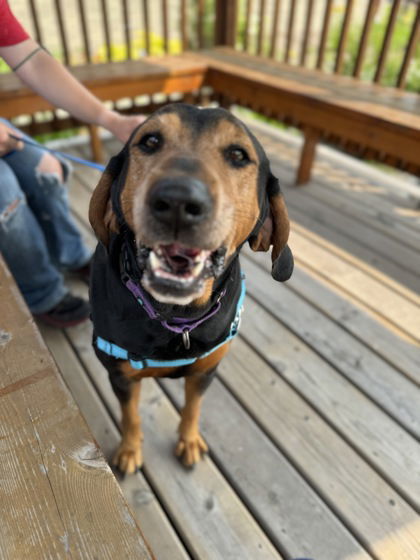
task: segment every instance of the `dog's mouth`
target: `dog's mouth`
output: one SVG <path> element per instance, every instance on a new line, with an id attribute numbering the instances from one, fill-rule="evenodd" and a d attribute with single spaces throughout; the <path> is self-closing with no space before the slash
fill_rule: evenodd
<path id="1" fill-rule="evenodd" d="M 166 245 L 160 245 L 151 251 L 149 257 L 149 263 L 151 271 L 157 278 L 161 278 L 176 282 L 186 286 L 194 282 L 209 268 L 210 264 L 209 259 L 211 252 L 207 250 L 201 250 L 197 248 L 191 248 L 183 246 L 177 243 Z"/>
<path id="2" fill-rule="evenodd" d="M 142 262 L 138 263 L 144 270 L 142 281 L 145 286 L 158 301 L 184 304 L 189 303 L 194 297 L 198 297 L 203 292 L 205 279 L 219 276 L 224 267 L 225 249 L 221 248 L 214 251 L 193 247 L 189 247 L 179 243 L 159 244 L 151 249 L 140 251 Z"/>

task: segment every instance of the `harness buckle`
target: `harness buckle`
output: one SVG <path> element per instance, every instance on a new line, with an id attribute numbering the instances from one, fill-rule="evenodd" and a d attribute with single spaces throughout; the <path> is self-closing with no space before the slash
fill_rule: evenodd
<path id="1" fill-rule="evenodd" d="M 224 297 L 226 293 L 226 289 L 223 289 L 218 296 L 215 303 L 217 305 L 222 299 Z"/>
<path id="2" fill-rule="evenodd" d="M 188 328 L 185 328 L 182 333 L 182 338 L 185 349 L 188 350 L 190 349 L 190 341 L 189 332 L 190 332 Z"/>

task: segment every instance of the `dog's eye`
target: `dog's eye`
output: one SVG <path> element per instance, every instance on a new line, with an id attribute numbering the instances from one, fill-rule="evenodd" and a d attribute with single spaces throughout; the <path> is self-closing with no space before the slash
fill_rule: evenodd
<path id="1" fill-rule="evenodd" d="M 238 146 L 232 145 L 227 148 L 224 153 L 226 160 L 232 165 L 236 167 L 242 167 L 246 165 L 250 162 L 250 159 L 247 152 L 242 148 Z"/>
<path id="2" fill-rule="evenodd" d="M 142 151 L 147 154 L 151 154 L 156 152 L 163 144 L 163 140 L 160 134 L 155 133 L 151 133 L 144 136 L 140 139 L 139 146 Z"/>

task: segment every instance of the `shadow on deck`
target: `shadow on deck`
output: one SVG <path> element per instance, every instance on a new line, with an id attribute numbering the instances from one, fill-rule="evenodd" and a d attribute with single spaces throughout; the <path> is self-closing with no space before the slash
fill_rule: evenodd
<path id="1" fill-rule="evenodd" d="M 420 362 L 419 279 L 420 213 L 416 197 L 392 185 L 389 178 L 347 158 L 334 158 L 326 154 L 318 156 L 312 183 L 298 190 L 291 186 L 297 155 L 295 141 L 264 126 L 254 129 L 266 148 L 275 174 L 281 179 L 292 221 L 291 247 L 297 262 L 292 281 L 280 286 L 269 279 L 269 257 L 244 250 L 242 265 L 247 277 L 248 294 L 240 337 L 234 344 L 204 402 L 201 428 L 212 452 L 192 473 L 184 470 L 173 457 L 179 409 L 182 401 L 182 381 L 144 382 L 142 414 L 145 435 L 143 471 L 119 481 L 157 558 L 244 559 L 309 557 L 315 560 L 353 560 L 357 559 L 410 560 L 420 557 L 419 484 L 420 446 Z M 90 324 L 60 332 L 42 327 L 42 333 L 88 423 L 107 457 L 111 457 L 118 443 L 119 410 L 105 374 L 92 352 Z M 100 174 L 92 170 L 76 167 L 70 195 L 73 211 L 90 245 L 95 243 L 87 220 L 88 200 Z M 72 147 L 73 152 L 87 156 L 86 147 Z M 86 294 L 85 285 L 73 283 L 73 289 Z M 106 143 L 109 154 L 119 148 L 112 142 Z"/>

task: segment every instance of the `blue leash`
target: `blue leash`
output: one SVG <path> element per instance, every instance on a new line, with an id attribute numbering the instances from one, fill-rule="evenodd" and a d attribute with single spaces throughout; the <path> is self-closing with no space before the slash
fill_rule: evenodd
<path id="1" fill-rule="evenodd" d="M 94 162 L 89 161 L 82 158 L 51 149 L 32 140 L 24 137 L 19 137 L 10 133 L 9 132 L 9 137 L 15 140 L 20 141 L 37 148 L 48 152 L 54 155 L 59 156 L 80 164 L 96 169 L 103 172 L 105 170 L 105 166 L 101 164 Z"/>

